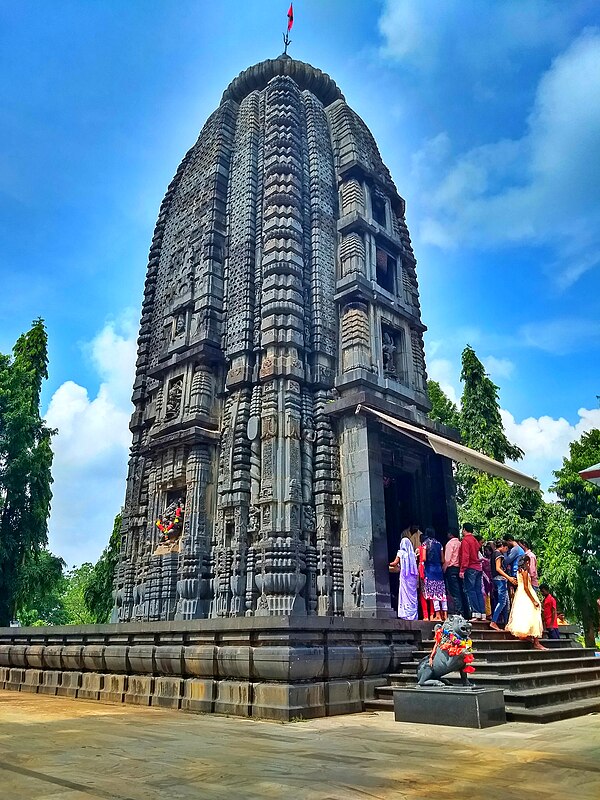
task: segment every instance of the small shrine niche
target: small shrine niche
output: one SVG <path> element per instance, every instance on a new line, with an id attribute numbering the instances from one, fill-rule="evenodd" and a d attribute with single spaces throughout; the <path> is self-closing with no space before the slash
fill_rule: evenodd
<path id="1" fill-rule="evenodd" d="M 156 521 L 156 525 L 160 535 L 158 545 L 154 552 L 154 555 L 160 555 L 172 552 L 179 552 L 185 513 L 185 505 L 186 493 L 185 489 L 175 489 L 167 492 L 164 502 L 164 509 Z"/>
<path id="2" fill-rule="evenodd" d="M 383 325 L 382 328 L 383 376 L 398 381 L 408 386 L 407 354 L 406 349 L 406 335 L 404 330 L 391 328 Z"/>
<path id="3" fill-rule="evenodd" d="M 180 412 L 183 392 L 183 376 L 179 376 L 179 377 L 172 379 L 169 383 L 166 402 L 166 406 L 164 418 L 167 421 L 172 420 L 178 417 Z"/>
<path id="4" fill-rule="evenodd" d="M 383 249 L 376 247 L 376 280 L 379 286 L 391 294 L 396 294 L 396 281 L 397 263 L 396 259 Z"/>
<path id="5" fill-rule="evenodd" d="M 372 193 L 371 197 L 372 209 L 372 216 L 374 221 L 382 227 L 386 228 L 386 203 L 385 198 L 377 193 Z"/>

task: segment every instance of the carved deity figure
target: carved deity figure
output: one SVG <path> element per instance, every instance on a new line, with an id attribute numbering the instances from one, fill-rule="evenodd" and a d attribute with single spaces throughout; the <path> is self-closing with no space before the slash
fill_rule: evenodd
<path id="1" fill-rule="evenodd" d="M 181 377 L 171 382 L 168 393 L 166 405 L 165 417 L 166 421 L 172 419 L 178 416 L 180 410 L 182 397 L 183 381 Z"/>
<path id="2" fill-rule="evenodd" d="M 175 338 L 181 335 L 185 332 L 185 314 L 178 314 L 175 320 L 174 333 L 174 338 Z"/>
<path id="3" fill-rule="evenodd" d="M 396 376 L 397 372 L 395 355 L 397 348 L 392 334 L 387 331 L 383 331 L 382 339 L 383 343 L 382 347 L 383 351 L 383 369 L 385 375 Z"/>

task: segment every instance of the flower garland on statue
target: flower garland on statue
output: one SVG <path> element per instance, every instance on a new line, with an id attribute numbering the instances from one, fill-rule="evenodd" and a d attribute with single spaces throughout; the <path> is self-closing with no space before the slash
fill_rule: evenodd
<path id="1" fill-rule="evenodd" d="M 162 534 L 160 541 L 165 542 L 170 538 L 169 533 L 177 526 L 179 526 L 182 515 L 182 509 L 179 504 L 174 512 L 174 516 L 172 520 L 166 519 L 161 515 L 156 522 L 156 526 Z"/>
<path id="2" fill-rule="evenodd" d="M 435 630 L 435 644 L 442 650 L 448 653 L 449 656 L 462 656 L 465 665 L 462 671 L 469 673 L 475 672 L 475 668 L 471 665 L 474 659 L 472 652 L 472 639 L 462 639 L 453 631 L 445 630 L 443 626 Z"/>

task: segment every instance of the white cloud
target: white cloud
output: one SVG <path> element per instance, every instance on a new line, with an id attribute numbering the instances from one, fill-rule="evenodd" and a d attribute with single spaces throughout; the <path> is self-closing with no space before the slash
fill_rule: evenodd
<path id="1" fill-rule="evenodd" d="M 556 419 L 549 416 L 542 416 L 538 418 L 530 417 L 518 422 L 510 412 L 505 410 L 500 411 L 508 438 L 519 445 L 525 451 L 525 458 L 514 465 L 519 470 L 536 476 L 546 492 L 554 480 L 552 472 L 561 466 L 563 458 L 568 455 L 570 443 L 578 439 L 585 433 L 593 429 L 600 428 L 600 409 L 589 409 L 581 408 L 578 412 L 578 422 L 573 425 L 563 418 Z"/>
<path id="2" fill-rule="evenodd" d="M 437 381 L 444 392 L 455 404 L 460 405 L 460 398 L 455 388 L 458 383 L 458 376 L 456 373 L 455 364 L 448 359 L 438 358 L 434 358 L 427 361 L 427 370 L 429 379 Z"/>
<path id="3" fill-rule="evenodd" d="M 50 548 L 70 564 L 95 561 L 106 544 L 111 531 L 114 517 L 121 507 L 124 498 L 127 456 L 130 440 L 128 425 L 131 412 L 130 398 L 136 354 L 136 333 L 132 315 L 128 312 L 116 321 L 108 322 L 95 338 L 83 348 L 95 369 L 101 382 L 95 397 L 90 399 L 88 389 L 68 380 L 60 386 L 51 398 L 46 415 L 48 425 L 59 430 L 53 441 L 54 461 L 52 473 L 54 478 L 52 509 L 50 521 Z"/>
<path id="4" fill-rule="evenodd" d="M 470 242 L 487 247 L 505 243 L 547 244 L 554 254 L 546 267 L 559 287 L 565 288 L 600 262 L 600 184 L 596 176 L 596 165 L 600 157 L 600 93 L 596 82 L 600 71 L 600 31 L 591 29 L 585 31 L 555 60 L 539 82 L 525 135 L 517 140 L 501 140 L 476 147 L 456 157 L 452 164 L 448 160 L 449 142 L 444 134 L 427 143 L 423 152 L 415 157 L 414 168 L 421 181 L 428 179 L 431 185 L 422 194 L 428 210 L 421 226 L 421 238 L 444 249 Z"/>
<path id="5" fill-rule="evenodd" d="M 558 355 L 564 355 L 584 347 L 592 347 L 600 342 L 600 321 L 594 320 L 574 318 L 563 318 L 542 322 L 534 322 L 523 325 L 519 330 L 519 341 L 524 345 Z"/>
<path id="6" fill-rule="evenodd" d="M 520 471 L 538 478 L 543 490 L 547 493 L 554 480 L 553 471 L 561 467 L 563 458 L 568 455 L 570 443 L 580 438 L 584 433 L 596 428 L 600 428 L 600 409 L 591 409 L 580 408 L 578 412 L 578 420 L 574 425 L 562 417 L 557 419 L 544 414 L 538 418 L 530 417 L 518 422 L 510 411 L 502 408 L 500 411 L 506 434 L 509 440 L 521 447 L 525 454 L 522 460 L 513 465 Z M 435 358 L 428 361 L 428 374 L 431 379 L 439 382 L 442 389 L 448 397 L 460 406 L 459 376 L 454 362 L 449 359 Z M 493 377 L 503 371 L 512 374 L 515 365 L 507 359 L 497 359 L 491 356 L 482 361 Z"/>
<path id="7" fill-rule="evenodd" d="M 497 358 L 493 356 L 489 356 L 481 359 L 486 371 L 491 377 L 495 381 L 500 378 L 510 379 L 515 371 L 515 364 L 507 358 Z"/>
<path id="8" fill-rule="evenodd" d="M 517 51 L 539 49 L 548 45 L 561 45 L 577 21 L 577 11 L 590 6 L 589 0 L 571 0 L 566 9 L 562 3 L 550 3 L 546 0 L 504 0 L 500 3 L 487 3 L 483 14 L 480 0 L 391 0 L 386 0 L 378 25 L 383 39 L 382 56 L 423 70 L 432 69 L 450 58 L 461 60 L 467 66 L 481 70 L 484 66 L 490 71 L 507 71 L 515 68 L 510 57 Z"/>

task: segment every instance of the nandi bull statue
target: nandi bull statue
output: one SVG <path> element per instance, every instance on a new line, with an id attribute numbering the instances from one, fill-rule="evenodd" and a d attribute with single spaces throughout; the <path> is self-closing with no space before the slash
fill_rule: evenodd
<path id="1" fill-rule="evenodd" d="M 458 671 L 461 677 L 462 685 L 467 687 L 472 685 L 468 679 L 468 674 L 473 673 L 475 668 L 471 665 L 473 660 L 471 634 L 472 625 L 460 615 L 454 615 L 435 627 L 434 632 L 434 645 L 430 654 L 421 660 L 417 669 L 417 686 L 448 686 L 452 684 L 443 676 Z"/>

